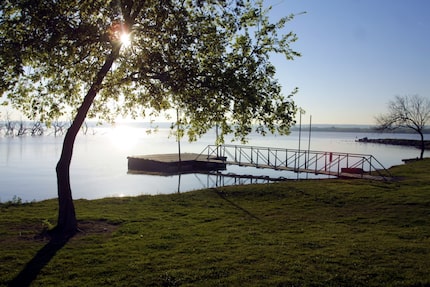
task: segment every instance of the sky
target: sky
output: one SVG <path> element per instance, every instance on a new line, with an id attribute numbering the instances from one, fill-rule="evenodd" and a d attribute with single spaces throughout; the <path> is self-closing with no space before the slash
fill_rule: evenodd
<path id="1" fill-rule="evenodd" d="M 285 32 L 292 31 L 296 33 L 299 39 L 290 46 L 303 55 L 290 62 L 280 55 L 272 57 L 277 69 L 277 77 L 283 88 L 284 94 L 289 94 L 294 87 L 299 87 L 299 92 L 295 97 L 296 104 L 307 112 L 302 117 L 302 123 L 309 123 L 312 115 L 312 123 L 325 124 L 357 124 L 370 125 L 375 124 L 375 116 L 387 111 L 387 103 L 397 95 L 410 95 L 417 94 L 430 98 L 430 1 L 426 0 L 267 0 L 265 5 L 273 5 L 269 16 L 274 20 L 286 15 L 306 12 L 295 17 L 285 28 Z"/>
<path id="2" fill-rule="evenodd" d="M 417 94 L 430 98 L 430 0 L 265 0 L 265 7 L 271 5 L 270 19 L 275 20 L 290 14 L 298 14 L 284 29 L 285 34 L 291 31 L 296 33 L 299 39 L 290 46 L 303 55 L 290 62 L 281 55 L 275 55 L 271 58 L 277 69 L 277 77 L 283 88 L 283 92 L 286 96 L 297 86 L 299 90 L 294 99 L 297 105 L 307 112 L 301 117 L 304 124 L 309 123 L 311 115 L 313 124 L 353 124 L 374 125 L 376 115 L 386 112 L 388 102 L 398 95 L 410 95 Z"/>

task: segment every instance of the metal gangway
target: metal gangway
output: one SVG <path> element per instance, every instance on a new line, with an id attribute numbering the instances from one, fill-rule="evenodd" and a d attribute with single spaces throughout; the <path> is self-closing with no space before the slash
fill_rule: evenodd
<path id="1" fill-rule="evenodd" d="M 208 159 L 221 161 L 226 164 L 278 170 L 292 171 L 298 173 L 312 173 L 318 175 L 325 175 L 348 178 L 358 178 L 389 181 L 392 177 L 390 173 L 373 155 L 337 152 L 302 150 L 282 148 L 239 145 L 208 145 L 200 155 L 206 155 Z"/>

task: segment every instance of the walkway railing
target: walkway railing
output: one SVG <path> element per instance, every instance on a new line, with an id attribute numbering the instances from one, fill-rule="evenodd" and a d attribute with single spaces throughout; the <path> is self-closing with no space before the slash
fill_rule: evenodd
<path id="1" fill-rule="evenodd" d="M 304 172 L 318 174 L 323 174 L 340 177 L 366 178 L 387 180 L 392 177 L 390 173 L 373 155 L 336 152 L 315 151 L 278 148 L 238 145 L 209 145 L 202 151 L 201 155 L 207 155 L 207 158 L 216 159 L 232 165 L 249 166 L 259 168 L 268 168 L 276 170 L 287 170 L 297 172 Z"/>

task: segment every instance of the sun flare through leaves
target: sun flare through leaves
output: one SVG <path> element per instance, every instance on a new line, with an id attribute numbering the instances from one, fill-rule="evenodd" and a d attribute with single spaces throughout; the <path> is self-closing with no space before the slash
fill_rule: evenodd
<path id="1" fill-rule="evenodd" d="M 108 31 L 110 41 L 114 43 L 118 43 L 125 47 L 127 47 L 131 45 L 131 37 L 130 32 L 127 26 L 127 25 L 122 22 L 116 22 L 118 21 L 114 22 L 113 22 Z"/>
<path id="2" fill-rule="evenodd" d="M 130 33 L 122 32 L 120 36 L 120 41 L 123 47 L 127 48 L 128 47 L 131 45 L 131 37 Z"/>

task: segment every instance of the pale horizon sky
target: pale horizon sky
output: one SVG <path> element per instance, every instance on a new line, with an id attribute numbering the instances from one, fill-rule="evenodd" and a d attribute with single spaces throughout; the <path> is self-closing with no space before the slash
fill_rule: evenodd
<path id="1" fill-rule="evenodd" d="M 307 112 L 302 118 L 302 123 L 308 123 L 311 114 L 313 123 L 324 124 L 375 124 L 375 116 L 387 111 L 387 103 L 397 95 L 407 95 L 418 94 L 425 97 L 430 97 L 430 1 L 422 0 L 270 0 L 265 3 L 274 6 L 270 15 L 273 20 L 292 13 L 306 12 L 306 14 L 298 15 L 286 26 L 285 31 L 294 31 L 299 39 L 291 47 L 303 56 L 287 62 L 282 56 L 274 57 L 278 78 L 283 87 L 284 94 L 289 94 L 294 87 L 299 87 L 299 93 L 294 97 L 295 102 Z"/>

